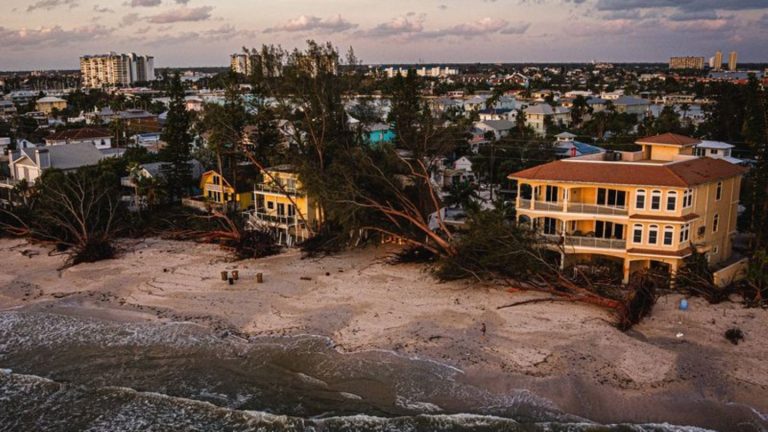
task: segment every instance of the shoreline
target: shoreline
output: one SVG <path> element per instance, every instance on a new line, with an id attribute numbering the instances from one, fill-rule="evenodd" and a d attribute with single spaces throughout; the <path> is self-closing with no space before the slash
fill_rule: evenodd
<path id="1" fill-rule="evenodd" d="M 119 322 L 167 323 L 188 321 L 220 334 L 273 337 L 291 337 L 306 333 L 329 339 L 341 353 L 357 353 L 368 350 L 390 351 L 405 357 L 437 362 L 463 371 L 459 379 L 498 394 L 524 389 L 553 402 L 560 410 L 601 423 L 671 423 L 724 429 L 730 415 L 745 419 L 750 408 L 764 417 L 768 406 L 763 396 L 768 393 L 768 337 L 763 330 L 768 322 L 767 312 L 730 303 L 710 306 L 699 299 L 691 299 L 689 312 L 679 312 L 675 307 L 679 296 L 662 297 L 650 318 L 626 334 L 610 326 L 610 314 L 596 307 L 559 302 L 532 304 L 499 311 L 497 306 L 539 296 L 534 293 L 509 293 L 492 285 L 468 282 L 438 283 L 419 266 L 383 264 L 386 248 L 347 252 L 337 256 L 304 260 L 294 251 L 259 260 L 232 261 L 215 246 L 150 239 L 134 244 L 125 244 L 126 250 L 118 259 L 58 270 L 64 260 L 22 240 L 0 240 L 0 256 L 10 267 L 0 275 L 0 310 L 37 311 Z M 747 339 L 736 347 L 723 338 L 724 329 L 736 325 L 744 330 Z M 240 271 L 240 280 L 232 287 L 216 278 L 223 269 Z M 266 282 L 256 285 L 254 274 L 263 272 Z M 487 335 L 481 334 L 480 324 L 487 324 Z"/>

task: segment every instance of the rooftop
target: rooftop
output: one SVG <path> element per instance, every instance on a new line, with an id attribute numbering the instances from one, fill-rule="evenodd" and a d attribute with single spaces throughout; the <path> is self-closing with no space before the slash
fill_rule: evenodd
<path id="1" fill-rule="evenodd" d="M 678 146 L 692 146 L 701 143 L 701 141 L 697 139 L 673 133 L 666 133 L 664 134 L 642 138 L 636 141 L 637 144 L 642 145 L 646 144 L 653 145 Z"/>
<path id="2" fill-rule="evenodd" d="M 78 129 L 70 129 L 57 132 L 46 138 L 47 141 L 79 140 L 101 138 L 111 138 L 111 132 L 105 129 L 95 128 L 80 128 Z"/>

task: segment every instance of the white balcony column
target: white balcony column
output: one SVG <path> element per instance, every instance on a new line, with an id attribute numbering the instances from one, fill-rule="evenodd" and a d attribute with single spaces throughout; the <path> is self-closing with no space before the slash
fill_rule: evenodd
<path id="1" fill-rule="evenodd" d="M 570 196 L 571 190 L 570 188 L 564 188 L 563 195 L 563 212 L 567 213 L 568 211 L 568 204 Z"/>

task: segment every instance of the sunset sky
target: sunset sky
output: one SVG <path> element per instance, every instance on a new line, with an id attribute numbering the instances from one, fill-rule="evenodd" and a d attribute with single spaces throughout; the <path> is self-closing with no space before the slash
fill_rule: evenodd
<path id="1" fill-rule="evenodd" d="M 712 56 L 718 48 L 726 52 L 738 50 L 740 62 L 768 62 L 768 0 L 385 0 L 56 0 L 1 0 L 0 11 L 0 70 L 78 68 L 78 56 L 113 51 L 155 55 L 157 66 L 226 66 L 229 55 L 242 47 L 273 43 L 293 48 L 309 38 L 332 42 L 344 50 L 351 44 L 365 63 L 465 62 L 628 61 L 667 61 L 670 55 Z"/>

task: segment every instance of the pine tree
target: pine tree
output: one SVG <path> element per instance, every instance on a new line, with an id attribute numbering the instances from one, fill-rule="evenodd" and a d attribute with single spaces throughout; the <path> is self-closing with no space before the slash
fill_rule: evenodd
<path id="1" fill-rule="evenodd" d="M 170 81 L 168 91 L 170 101 L 166 124 L 160 139 L 166 142 L 166 146 L 161 153 L 161 159 L 166 163 L 161 166 L 168 191 L 168 195 L 171 200 L 176 200 L 188 193 L 191 183 L 190 147 L 191 137 L 189 130 L 191 120 L 185 106 L 185 92 L 178 71 Z"/>

